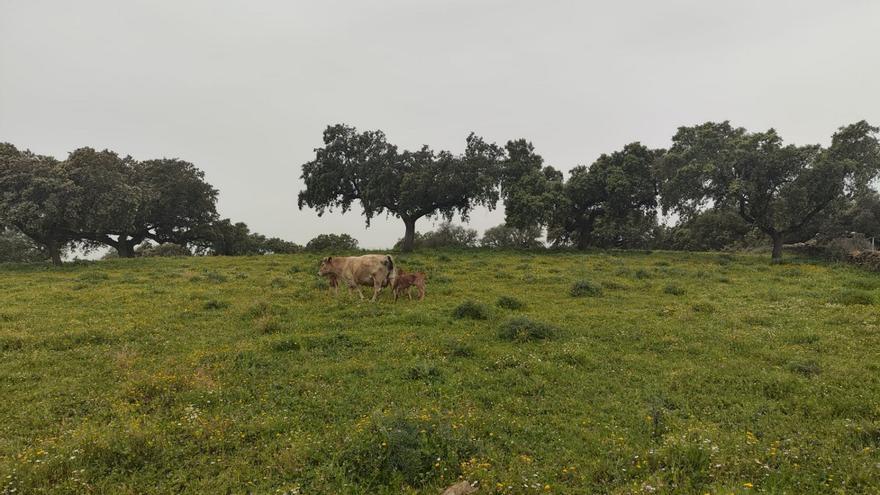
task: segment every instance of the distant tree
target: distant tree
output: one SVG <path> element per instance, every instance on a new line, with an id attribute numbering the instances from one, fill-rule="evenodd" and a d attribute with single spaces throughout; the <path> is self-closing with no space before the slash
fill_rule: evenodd
<path id="1" fill-rule="evenodd" d="M 298 245 L 298 244 L 275 237 L 267 238 L 263 244 L 263 248 L 266 253 L 279 254 L 290 254 L 297 253 L 303 250 L 303 246 Z"/>
<path id="2" fill-rule="evenodd" d="M 536 226 L 522 228 L 512 227 L 504 224 L 489 228 L 485 231 L 481 240 L 481 246 L 493 248 L 512 249 L 539 249 L 545 247 L 540 240 L 542 233 L 540 227 Z"/>
<path id="3" fill-rule="evenodd" d="M 315 159 L 303 165 L 302 177 L 307 188 L 298 195 L 299 208 L 306 206 L 316 209 L 320 215 L 337 207 L 346 213 L 356 201 L 360 203 L 368 226 L 374 216 L 386 213 L 400 218 L 406 224 L 402 250 L 409 251 L 413 249 L 416 220 L 426 216 L 438 215 L 449 220 L 457 213 L 465 220 L 474 205 L 484 205 L 493 209 L 498 199 L 497 183 L 498 163 L 503 152 L 497 145 L 487 143 L 473 134 L 468 137 L 464 155 L 458 156 L 446 151 L 435 152 L 426 146 L 415 152 L 405 151 L 399 152 L 396 146 L 389 144 L 381 131 L 367 131 L 359 134 L 353 126 L 335 125 L 325 129 L 323 138 L 324 146 L 315 150 Z"/>
<path id="4" fill-rule="evenodd" d="M 880 149 L 876 136 L 878 129 L 863 121 L 840 129 L 834 135 L 828 150 L 816 145 L 805 146 L 783 145 L 781 137 L 772 129 L 765 132 L 750 133 L 742 128 L 733 128 L 728 122 L 704 124 L 692 127 L 681 127 L 673 138 L 673 145 L 665 157 L 658 162 L 657 173 L 661 179 L 663 210 L 673 210 L 685 219 L 708 206 L 733 209 L 747 222 L 769 236 L 773 243 L 772 260 L 781 260 L 783 243 L 813 236 L 818 228 L 820 215 L 841 198 L 867 186 L 880 169 Z"/>
<path id="5" fill-rule="evenodd" d="M 743 241 L 753 227 L 745 221 L 735 211 L 714 208 L 710 208 L 690 217 L 667 230 L 664 247 L 670 249 L 692 251 L 720 250 Z"/>
<path id="6" fill-rule="evenodd" d="M 20 151 L 13 145 L 0 142 L 0 224 L 14 227 L 46 250 L 54 265 L 62 264 L 62 251 L 73 243 L 80 240 L 76 223 L 80 205 L 84 195 L 81 189 L 68 179 L 58 162 L 54 158 L 36 155 L 28 151 Z"/>
<path id="7" fill-rule="evenodd" d="M 49 259 L 49 255 L 45 248 L 35 243 L 28 237 L 13 228 L 6 228 L 0 227 L 0 262 L 32 262 L 45 261 Z"/>
<path id="8" fill-rule="evenodd" d="M 243 222 L 232 223 L 230 219 L 223 219 L 213 223 L 209 229 L 209 234 L 199 235 L 209 240 L 209 250 L 212 255 L 232 256 L 264 254 L 265 236 L 251 232 L 248 226 Z"/>
<path id="9" fill-rule="evenodd" d="M 306 244 L 305 249 L 309 251 L 353 251 L 358 249 L 358 241 L 347 234 L 321 234 L 312 239 Z"/>
<path id="10" fill-rule="evenodd" d="M 189 162 L 173 159 L 162 159 L 137 162 L 129 157 L 120 158 L 117 154 L 108 150 L 98 151 L 91 148 L 81 148 L 71 153 L 63 165 L 67 175 L 81 190 L 88 192 L 79 206 L 77 224 L 83 238 L 115 248 L 120 257 L 134 257 L 134 247 L 147 238 L 162 244 L 169 242 L 183 244 L 194 241 L 193 236 L 216 218 L 217 190 L 204 181 L 204 173 Z"/>
<path id="11" fill-rule="evenodd" d="M 662 150 L 652 150 L 639 143 L 632 143 L 609 155 L 603 154 L 588 168 L 583 166 L 575 167 L 563 187 L 562 199 L 555 211 L 548 230 L 548 239 L 556 246 L 572 244 L 581 249 L 591 246 L 639 247 L 644 245 L 648 236 L 656 222 L 657 188 L 652 171 L 653 162 L 663 154 Z"/>
<path id="12" fill-rule="evenodd" d="M 543 158 L 535 152 L 532 143 L 521 139 L 508 142 L 505 147 L 506 155 L 501 165 L 500 178 L 501 194 L 505 207 L 505 224 L 511 227 L 525 229 L 536 229 L 540 231 L 542 227 L 547 226 L 552 218 L 552 213 L 562 201 L 563 181 L 563 174 L 552 167 L 543 165 Z"/>
<path id="13" fill-rule="evenodd" d="M 170 257 L 191 256 L 192 254 L 191 250 L 185 246 L 178 244 L 171 243 L 155 244 L 149 242 L 145 242 L 135 248 L 135 252 L 136 256 L 145 257 Z"/>
<path id="14" fill-rule="evenodd" d="M 845 197 L 829 206 L 829 212 L 822 218 L 816 236 L 825 240 L 837 237 L 850 235 L 854 233 L 860 233 L 869 237 L 880 236 L 880 195 L 874 190 L 870 188 L 859 192 L 849 197 Z"/>
<path id="15" fill-rule="evenodd" d="M 421 248 L 472 248 L 477 246 L 478 240 L 478 231 L 464 227 L 459 225 L 455 225 L 450 222 L 442 222 L 436 230 L 421 234 L 416 233 L 413 246 Z M 393 249 L 402 249 L 404 241 L 404 239 L 399 239 Z"/>

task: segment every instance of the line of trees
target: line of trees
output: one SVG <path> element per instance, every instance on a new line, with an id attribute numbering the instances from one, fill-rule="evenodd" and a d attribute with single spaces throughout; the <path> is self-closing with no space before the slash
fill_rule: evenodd
<path id="1" fill-rule="evenodd" d="M 216 207 L 218 191 L 206 182 L 203 171 L 186 161 L 166 158 L 141 161 L 106 150 L 100 151 L 86 147 L 75 150 L 64 160 L 20 150 L 10 143 L 0 143 L 0 259 L 11 261 L 28 261 L 51 259 L 56 265 L 61 263 L 64 252 L 76 248 L 89 250 L 104 246 L 114 249 L 118 256 L 128 258 L 146 253 L 165 252 L 172 253 L 191 252 L 222 255 L 256 254 L 296 252 L 302 247 L 290 242 L 253 233 L 245 224 L 218 218 Z M 179 249 L 150 250 L 149 243 L 164 245 L 178 245 Z"/>
<path id="2" fill-rule="evenodd" d="M 457 213 L 464 221 L 478 204 L 493 209 L 499 200 L 504 202 L 506 235 L 546 231 L 549 244 L 558 247 L 645 247 L 663 238 L 664 246 L 714 247 L 726 237 L 743 236 L 754 229 L 770 240 L 773 260 L 781 259 L 783 244 L 807 239 L 821 233 L 833 233 L 872 216 L 880 204 L 871 185 L 880 172 L 880 146 L 877 128 L 862 120 L 835 131 L 830 146 L 785 144 L 776 131 L 750 132 L 721 121 L 677 129 L 669 149 L 651 149 L 637 142 L 600 157 L 590 166 L 576 166 L 567 176 L 545 163 L 527 139 L 510 140 L 503 147 L 472 134 L 467 137 L 463 154 L 432 150 L 427 145 L 416 151 L 402 150 L 388 142 L 383 131 L 359 132 L 349 125 L 331 125 L 324 131 L 322 147 L 315 149 L 315 158 L 301 167 L 305 189 L 299 193 L 299 207 L 315 208 L 319 215 L 339 208 L 344 214 L 357 202 L 361 206 L 368 226 L 373 217 L 384 214 L 402 219 L 405 229 L 400 248 L 409 252 L 419 243 L 414 225 L 422 217 L 439 216 L 449 222 Z M 680 225 L 670 229 L 658 223 L 659 215 L 677 215 Z M 697 246 L 694 238 L 709 227 L 713 245 Z"/>

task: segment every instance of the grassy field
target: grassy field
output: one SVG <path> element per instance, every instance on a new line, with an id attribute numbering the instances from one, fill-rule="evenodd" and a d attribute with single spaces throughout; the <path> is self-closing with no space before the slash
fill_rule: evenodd
<path id="1" fill-rule="evenodd" d="M 117 260 L 73 265 L 59 269 L 35 266 L 0 268 L 0 493 L 215 493 L 358 494 L 437 493 L 457 479 L 479 480 L 480 494 L 559 493 L 879 493 L 880 484 L 880 318 L 875 300 L 880 291 L 880 276 L 842 266 L 801 262 L 771 265 L 766 257 L 673 253 L 501 254 L 478 252 L 429 252 L 398 256 L 399 265 L 429 272 L 427 300 L 392 303 L 386 289 L 377 304 L 330 295 L 316 275 L 318 255 Z"/>

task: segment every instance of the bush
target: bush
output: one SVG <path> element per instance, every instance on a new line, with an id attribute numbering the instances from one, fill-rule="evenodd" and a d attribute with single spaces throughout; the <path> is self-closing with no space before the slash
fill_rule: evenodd
<path id="1" fill-rule="evenodd" d="M 510 341 L 524 342 L 548 339 L 552 338 L 559 333 L 557 328 L 551 325 L 533 321 L 527 318 L 522 317 L 510 320 L 500 327 L 498 334 L 499 338 Z"/>
<path id="2" fill-rule="evenodd" d="M 483 304 L 468 300 L 467 300 L 454 309 L 453 316 L 456 318 L 461 319 L 466 318 L 478 320 L 484 320 L 488 318 L 488 308 Z"/>
<path id="3" fill-rule="evenodd" d="M 170 243 L 156 244 L 145 243 L 135 247 L 135 255 L 146 257 L 168 257 L 191 256 L 192 252 L 186 247 L 178 244 Z"/>
<path id="4" fill-rule="evenodd" d="M 305 250 L 310 251 L 353 251 L 358 249 L 358 241 L 347 234 L 321 234 L 309 241 L 306 245 Z"/>
<path id="5" fill-rule="evenodd" d="M 525 305 L 523 302 L 513 297 L 507 296 L 502 296 L 497 299 L 496 305 L 502 308 L 514 310 L 522 309 Z"/>
<path id="6" fill-rule="evenodd" d="M 434 381 L 440 379 L 440 370 L 435 366 L 425 363 L 419 363 L 419 364 L 412 366 L 406 370 L 405 377 L 411 380 L 419 380 Z"/>
<path id="7" fill-rule="evenodd" d="M 4 229 L 0 226 L 0 262 L 29 262 L 44 261 L 49 259 L 49 254 L 43 248 L 36 244 L 30 239 L 16 230 L 8 229 Z"/>
<path id="8" fill-rule="evenodd" d="M 354 429 L 353 435 L 340 454 L 339 461 L 347 477 L 371 494 L 376 486 L 392 487 L 392 492 L 403 492 L 401 484 L 419 488 L 439 479 L 442 473 L 446 479 L 456 479 L 461 472 L 461 464 L 478 451 L 463 428 L 452 428 L 447 422 L 433 418 L 413 420 L 400 417 L 374 416 L 365 427 Z"/>
<path id="9" fill-rule="evenodd" d="M 842 291 L 831 298 L 831 302 L 833 303 L 845 305 L 872 305 L 874 302 L 874 296 L 869 292 L 861 290 L 848 289 Z"/>
<path id="10" fill-rule="evenodd" d="M 594 297 L 599 296 L 603 293 L 601 287 L 587 280 L 580 280 L 573 284 L 569 292 L 572 297 Z"/>
<path id="11" fill-rule="evenodd" d="M 691 308 L 694 312 L 710 314 L 715 312 L 715 306 L 708 302 L 699 302 L 693 304 Z"/>
<path id="12" fill-rule="evenodd" d="M 505 224 L 502 224 L 486 230 L 480 242 L 481 246 L 493 248 L 512 249 L 542 249 L 544 246 L 540 239 L 542 232 L 540 227 L 520 228 L 512 227 Z"/>
<path id="13" fill-rule="evenodd" d="M 454 225 L 449 222 L 443 222 L 438 226 L 437 230 L 428 232 L 423 234 L 419 233 L 415 233 L 414 244 L 414 248 L 472 248 L 477 246 L 478 234 L 476 230 L 463 227 L 464 226 Z M 402 249 L 403 239 L 399 239 L 393 248 L 397 250 Z"/>
<path id="14" fill-rule="evenodd" d="M 673 284 L 669 284 L 664 287 L 663 292 L 667 294 L 678 296 L 685 294 L 685 290 L 679 286 Z"/>
<path id="15" fill-rule="evenodd" d="M 224 309 L 229 307 L 229 303 L 225 301 L 216 300 L 212 299 L 205 302 L 203 308 L 207 310 L 215 310 Z"/>

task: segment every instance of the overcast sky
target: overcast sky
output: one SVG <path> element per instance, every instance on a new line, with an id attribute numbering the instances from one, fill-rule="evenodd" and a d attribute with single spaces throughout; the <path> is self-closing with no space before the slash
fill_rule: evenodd
<path id="1" fill-rule="evenodd" d="M 522 136 L 532 141 L 548 163 L 565 171 L 636 140 L 655 147 L 666 147 L 677 126 L 723 119 L 756 131 L 774 126 L 789 143 L 826 143 L 836 127 L 862 119 L 880 125 L 880 2 L 876 1 L 507 1 L 164 1 L 79 1 L 0 0 L 0 140 L 61 158 L 79 146 L 106 148 L 141 159 L 172 156 L 194 162 L 220 191 L 219 212 L 259 232 L 303 243 L 319 233 L 349 232 L 366 247 L 387 247 L 404 233 L 400 220 L 377 218 L 368 230 L 359 211 L 318 217 L 313 211 L 296 209 L 301 164 L 311 159 L 325 125 L 343 122 L 365 129 L 383 129 L 394 144 L 410 149 L 425 144 L 459 153 L 470 130 L 499 143 Z M 504 220 L 502 211 L 473 213 L 470 226 L 481 231 Z M 431 223 L 422 219 L 417 229 L 430 230 Z"/>

